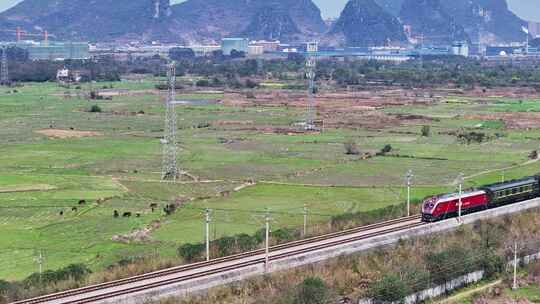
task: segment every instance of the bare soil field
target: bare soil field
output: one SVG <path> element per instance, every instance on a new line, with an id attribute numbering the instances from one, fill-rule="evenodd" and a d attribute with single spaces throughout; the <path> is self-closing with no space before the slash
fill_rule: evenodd
<path id="1" fill-rule="evenodd" d="M 43 129 L 34 131 L 35 132 L 46 136 L 50 138 L 64 139 L 71 138 L 93 137 L 98 136 L 102 136 L 103 134 L 104 133 L 93 131 L 82 131 L 72 130 L 52 129 Z"/>

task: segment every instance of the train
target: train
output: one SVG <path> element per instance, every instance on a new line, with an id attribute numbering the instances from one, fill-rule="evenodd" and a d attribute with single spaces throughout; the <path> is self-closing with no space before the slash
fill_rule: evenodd
<path id="1" fill-rule="evenodd" d="M 540 197 L 540 174 L 510 181 L 496 183 L 466 190 L 461 193 L 461 213 L 466 214 L 505 205 L 512 204 L 535 198 Z M 458 216 L 460 193 L 451 193 L 438 195 L 426 198 L 422 204 L 422 222 L 434 222 Z"/>

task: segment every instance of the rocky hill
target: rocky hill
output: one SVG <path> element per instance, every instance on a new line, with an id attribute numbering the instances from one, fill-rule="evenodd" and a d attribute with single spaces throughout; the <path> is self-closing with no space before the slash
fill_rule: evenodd
<path id="1" fill-rule="evenodd" d="M 301 38 L 319 35 L 326 31 L 326 26 L 316 5 L 310 0 L 189 0 L 180 4 L 170 5 L 168 0 L 25 0 L 14 7 L 0 14 L 0 25 L 4 28 L 14 28 L 18 26 L 33 32 L 45 29 L 61 39 L 86 40 L 108 40 L 129 39 L 158 40 L 181 42 L 206 42 L 220 39 L 225 36 L 246 32 L 255 34 L 259 38 L 284 37 L 294 37 Z M 263 24 L 256 24 L 259 20 Z"/>
<path id="2" fill-rule="evenodd" d="M 456 0 L 446 1 L 440 1 L 440 10 L 463 28 L 470 39 L 476 43 L 481 36 L 484 43 L 506 43 L 520 41 L 524 41 L 524 35 L 521 30 L 521 26 L 526 23 L 509 10 L 506 0 Z M 395 16 L 401 17 L 401 11 L 410 12 L 413 16 L 407 16 L 405 23 L 413 17 L 418 5 L 424 3 L 423 0 L 408 1 L 402 0 L 375 0 L 384 9 Z"/>
<path id="3" fill-rule="evenodd" d="M 288 34 L 299 31 L 300 37 L 309 37 L 319 35 L 326 30 L 326 25 L 322 19 L 320 9 L 310 0 L 189 0 L 183 3 L 173 6 L 173 15 L 178 22 L 182 38 L 187 41 L 200 40 L 200 36 L 208 40 L 217 40 L 224 36 L 247 32 L 254 32 L 260 38 L 265 38 L 269 39 L 271 35 L 275 35 L 277 31 Z M 257 20 L 265 22 L 265 24 L 255 24 Z M 266 32 L 270 36 L 260 35 Z"/>
<path id="4" fill-rule="evenodd" d="M 167 32 L 165 24 L 171 16 L 172 12 L 167 0 L 97 0 L 93 1 L 83 0 L 25 0 L 14 7 L 0 14 L 0 27 L 12 29 L 19 26 L 28 31 L 35 32 L 45 29 L 60 39 L 85 40 L 103 40 L 121 38 L 133 38 L 147 36 L 158 37 L 162 31 L 165 36 Z"/>
<path id="5" fill-rule="evenodd" d="M 332 41 L 336 44 L 351 46 L 370 46 L 393 45 L 405 43 L 407 39 L 403 32 L 403 28 L 398 19 L 387 12 L 382 8 L 373 0 L 350 0 L 347 4 L 341 15 L 326 38 L 327 41 Z"/>
<path id="6" fill-rule="evenodd" d="M 443 6 L 441 0 L 404 0 L 400 13 L 400 19 L 404 25 L 410 26 L 413 37 L 417 37 L 427 43 L 434 44 L 448 44 L 458 40 L 463 40 L 470 41 L 470 40 L 464 29 L 458 21 L 453 16 L 449 14 Z"/>
<path id="7" fill-rule="evenodd" d="M 446 11 L 453 16 L 458 23 L 462 24 L 468 34 L 474 42 L 477 42 L 480 36 L 483 43 L 504 43 L 524 41 L 526 35 L 522 32 L 521 27 L 526 25 L 526 22 L 522 20 L 509 10 L 506 0 L 453 0 L 451 1 L 443 1 L 442 4 Z"/>
<path id="8" fill-rule="evenodd" d="M 262 39 L 278 40 L 283 41 L 294 41 L 299 39 L 294 36 L 301 34 L 301 32 L 292 18 L 287 11 L 282 11 L 269 7 L 261 9 L 258 13 L 256 13 L 248 26 L 239 36 L 246 37 L 259 40 Z"/>

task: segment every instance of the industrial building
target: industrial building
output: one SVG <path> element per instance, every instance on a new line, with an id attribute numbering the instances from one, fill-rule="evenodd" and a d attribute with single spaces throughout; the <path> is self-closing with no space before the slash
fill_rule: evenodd
<path id="1" fill-rule="evenodd" d="M 44 43 L 33 45 L 29 45 L 26 49 L 28 52 L 30 60 L 57 60 L 80 59 L 90 59 L 89 48 L 88 43 L 74 42 L 68 42 L 64 43 L 56 42 L 50 42 L 48 43 Z"/>
<path id="2" fill-rule="evenodd" d="M 249 49 L 249 39 L 245 38 L 224 38 L 222 41 L 222 46 L 221 48 L 224 55 L 229 56 L 230 56 L 233 50 L 237 51 L 238 52 L 243 52 L 248 55 Z"/>
<path id="3" fill-rule="evenodd" d="M 13 47 L 17 47 L 27 51 L 30 60 L 57 60 L 80 59 L 90 59 L 89 45 L 88 43 L 78 42 L 45 42 L 39 43 L 31 41 L 20 41 L 18 42 L 10 42 L 2 43 L 2 46 Z"/>

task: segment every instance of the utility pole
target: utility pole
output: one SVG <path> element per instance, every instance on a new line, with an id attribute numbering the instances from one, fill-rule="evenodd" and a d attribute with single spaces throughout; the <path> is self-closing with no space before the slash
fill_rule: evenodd
<path id="1" fill-rule="evenodd" d="M 308 209 L 307 204 L 304 204 L 303 213 L 303 235 L 301 236 L 305 237 L 307 234 L 307 225 L 308 213 Z"/>
<path id="2" fill-rule="evenodd" d="M 270 222 L 270 212 L 268 208 L 266 209 L 265 218 L 265 272 L 268 273 L 269 267 L 269 242 Z"/>
<path id="3" fill-rule="evenodd" d="M 206 252 L 206 261 L 210 261 L 210 246 L 209 233 L 211 218 L 211 209 L 206 208 L 208 209 L 205 210 L 205 232 Z"/>
<path id="4" fill-rule="evenodd" d="M 39 272 L 40 280 L 41 282 L 41 277 L 43 269 L 43 256 L 41 248 L 39 251 L 39 254 L 37 258 L 35 258 L 35 260 L 38 264 L 39 268 Z"/>
<path id="5" fill-rule="evenodd" d="M 464 180 L 464 176 L 461 172 L 458 176 L 459 191 L 458 208 L 458 222 L 460 222 L 461 224 L 462 218 L 461 220 L 462 212 L 462 188 Z"/>
<path id="6" fill-rule="evenodd" d="M 411 214 L 410 209 L 411 191 L 411 187 L 412 183 L 413 174 L 412 170 L 408 170 L 406 176 L 407 194 L 407 217 L 410 217 Z"/>
<path id="7" fill-rule="evenodd" d="M 505 172 L 503 169 L 502 173 L 501 182 L 505 182 Z"/>
<path id="8" fill-rule="evenodd" d="M 517 257 L 518 245 L 516 240 L 514 243 L 514 259 L 513 280 L 513 284 L 512 288 L 513 290 L 517 290 L 518 286 L 517 285 L 517 269 L 518 261 Z"/>

